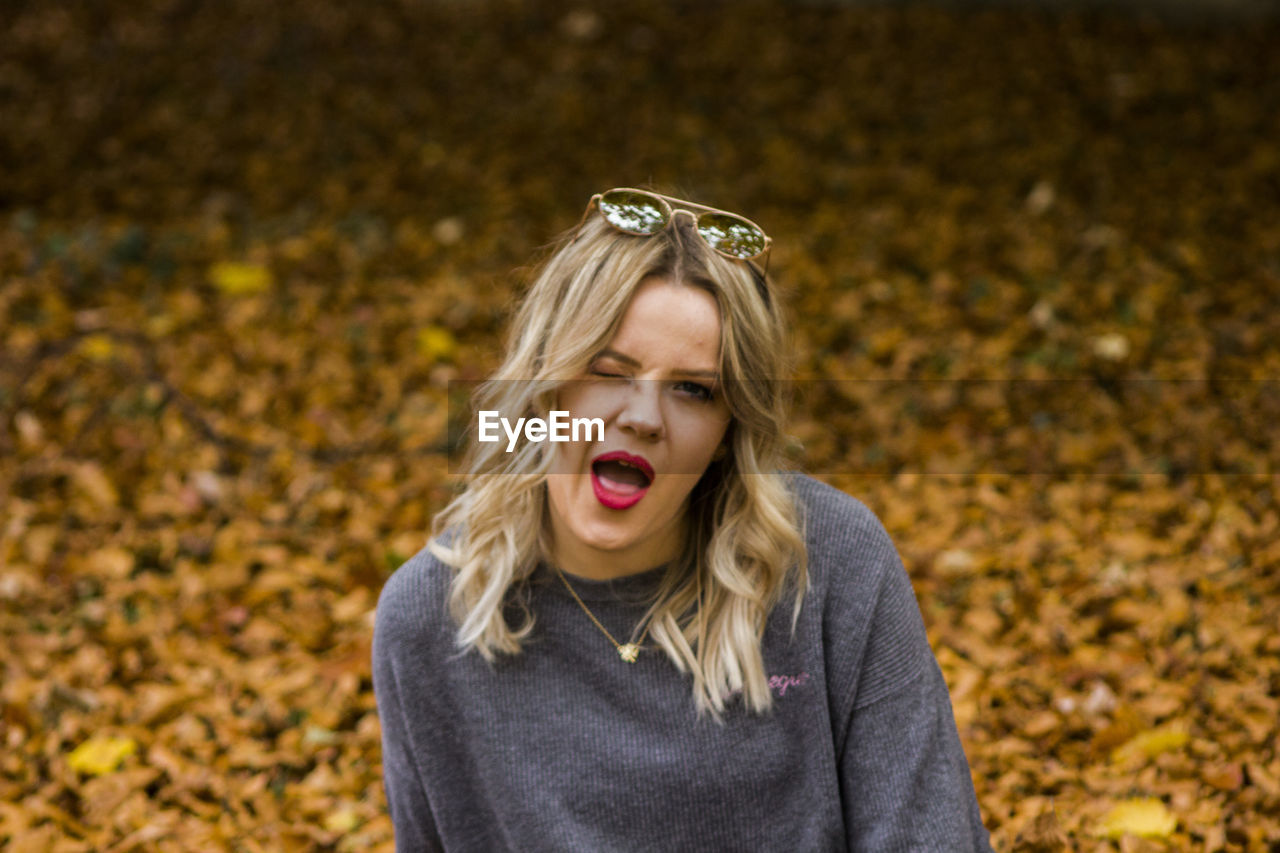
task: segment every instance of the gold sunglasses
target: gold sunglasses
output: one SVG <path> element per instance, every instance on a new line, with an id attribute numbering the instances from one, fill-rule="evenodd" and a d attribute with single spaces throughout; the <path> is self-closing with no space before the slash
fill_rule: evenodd
<path id="1" fill-rule="evenodd" d="M 654 236 L 668 228 L 677 212 L 688 213 L 694 219 L 696 232 L 716 252 L 731 259 L 751 260 L 767 253 L 772 241 L 758 225 L 742 216 L 726 211 L 644 190 L 629 188 L 616 188 L 593 195 L 578 227 L 580 228 L 593 208 L 597 208 L 606 221 L 617 230 L 634 236 Z"/>

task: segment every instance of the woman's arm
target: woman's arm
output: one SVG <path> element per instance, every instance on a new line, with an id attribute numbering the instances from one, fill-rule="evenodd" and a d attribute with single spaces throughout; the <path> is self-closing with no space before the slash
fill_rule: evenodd
<path id="1" fill-rule="evenodd" d="M 884 566 L 846 730 L 838 754 L 848 845 L 851 850 L 900 851 L 991 851 L 989 838 L 981 819 L 969 769 L 954 720 L 948 689 L 932 652 L 908 577 L 895 551 Z"/>
<path id="2" fill-rule="evenodd" d="M 935 663 L 913 681 L 892 694 L 854 710 L 840 765 L 849 850 L 899 851 L 990 851 L 989 836 L 982 823 L 968 767 L 956 730 L 945 683 Z"/>
<path id="3" fill-rule="evenodd" d="M 372 650 L 372 675 L 382 734 L 382 755 L 384 786 L 394 828 L 397 851 L 439 851 L 443 849 L 415 759 L 423 757 L 413 744 L 400 688 L 400 679 L 405 669 L 398 664 L 409 656 L 416 634 L 412 619 L 406 618 L 407 610 L 402 591 L 404 586 L 393 576 L 385 587 L 378 603 Z"/>

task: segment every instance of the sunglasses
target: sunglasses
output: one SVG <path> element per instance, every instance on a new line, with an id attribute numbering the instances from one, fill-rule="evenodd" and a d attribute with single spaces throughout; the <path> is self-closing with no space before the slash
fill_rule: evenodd
<path id="1" fill-rule="evenodd" d="M 750 260 L 765 254 L 769 249 L 772 241 L 759 226 L 740 215 L 648 191 L 629 188 L 617 188 L 593 195 L 579 225 L 579 229 L 594 206 L 613 228 L 624 233 L 637 236 L 654 236 L 670 226 L 676 212 L 688 213 L 694 220 L 697 233 L 716 252 L 731 259 Z M 669 201 L 678 205 L 674 210 Z"/>

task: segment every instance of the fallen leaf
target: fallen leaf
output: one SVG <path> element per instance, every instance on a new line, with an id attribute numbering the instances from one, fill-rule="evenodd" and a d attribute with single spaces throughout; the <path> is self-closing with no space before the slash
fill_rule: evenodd
<path id="1" fill-rule="evenodd" d="M 1101 838 L 1118 839 L 1126 835 L 1135 835 L 1145 837 L 1167 837 L 1174 832 L 1177 821 L 1161 800 L 1154 798 L 1139 798 L 1126 801 L 1115 806 L 1104 816 L 1096 831 Z"/>
<path id="2" fill-rule="evenodd" d="M 86 462 L 74 466 L 74 479 L 76 484 L 89 500 L 99 508 L 108 508 L 115 507 L 119 500 L 118 493 L 113 483 L 104 472 L 101 466 L 93 462 Z"/>
<path id="3" fill-rule="evenodd" d="M 453 245 L 459 242 L 464 236 L 464 227 L 461 220 L 456 217 L 447 217 L 436 222 L 432 229 L 432 233 L 436 240 L 443 245 Z"/>
<path id="4" fill-rule="evenodd" d="M 95 572 L 104 577 L 120 580 L 126 579 L 132 571 L 136 562 L 133 554 L 123 547 L 112 545 L 97 550 L 88 555 L 86 565 Z"/>
<path id="5" fill-rule="evenodd" d="M 84 336 L 76 350 L 83 356 L 93 361 L 100 362 L 109 360 L 115 352 L 115 346 L 111 338 L 107 335 L 99 333 Z"/>
<path id="6" fill-rule="evenodd" d="M 1189 736 L 1183 724 L 1175 724 L 1140 733 L 1113 750 L 1111 756 L 1112 763 L 1126 763 L 1145 758 L 1151 758 L 1164 752 L 1180 748 L 1187 743 Z"/>
<path id="7" fill-rule="evenodd" d="M 330 813 L 324 818 L 324 826 L 328 831 L 342 833 L 349 832 L 356 828 L 360 822 L 359 816 L 353 808 L 346 807 Z"/>
<path id="8" fill-rule="evenodd" d="M 417 350 L 428 361 L 435 361 L 452 358 L 457 349 L 457 343 L 452 333 L 447 329 L 437 326 L 430 326 L 419 331 L 417 338 Z"/>
<path id="9" fill-rule="evenodd" d="M 1128 338 L 1118 333 L 1108 333 L 1095 338 L 1093 342 L 1093 352 L 1100 358 L 1110 361 L 1122 361 L 1129 356 L 1131 347 Z"/>
<path id="10" fill-rule="evenodd" d="M 68 757 L 69 764 L 76 771 L 92 775 L 103 775 L 114 772 L 125 758 L 135 753 L 137 749 L 137 743 L 130 738 L 103 736 L 91 738 L 78 746 Z"/>
<path id="11" fill-rule="evenodd" d="M 1243 783 L 1243 770 L 1239 763 L 1234 762 L 1208 766 L 1202 772 L 1202 777 L 1206 783 L 1221 791 L 1234 791 L 1239 789 Z"/>
<path id="12" fill-rule="evenodd" d="M 228 262 L 213 264 L 209 271 L 209 278 L 213 285 L 223 293 L 234 296 L 247 295 L 263 292 L 272 285 L 272 277 L 270 271 L 262 265 Z"/>
<path id="13" fill-rule="evenodd" d="M 1051 809 L 1038 814 L 1030 827 L 1015 838 L 1012 853 L 1055 853 L 1069 849 L 1070 843 L 1059 822 L 1055 811 Z"/>

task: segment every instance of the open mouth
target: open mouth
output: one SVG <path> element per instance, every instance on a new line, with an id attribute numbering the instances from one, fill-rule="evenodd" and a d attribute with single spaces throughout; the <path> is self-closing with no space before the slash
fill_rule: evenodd
<path id="1" fill-rule="evenodd" d="M 638 502 L 646 493 L 654 478 L 652 466 L 644 458 L 617 451 L 600 455 L 592 461 L 591 470 L 592 485 L 598 500 L 605 506 L 615 509 L 624 509 Z"/>

